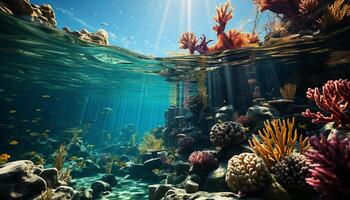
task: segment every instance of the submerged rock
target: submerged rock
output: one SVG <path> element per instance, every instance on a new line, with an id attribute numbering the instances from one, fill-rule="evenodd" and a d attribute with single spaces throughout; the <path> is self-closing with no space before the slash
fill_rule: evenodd
<path id="1" fill-rule="evenodd" d="M 64 27 L 63 30 L 67 33 L 71 35 L 75 36 L 82 40 L 93 43 L 98 44 L 104 45 L 108 45 L 109 44 L 108 39 L 108 32 L 103 29 L 101 29 L 94 33 L 92 32 L 87 31 L 86 29 L 82 29 L 79 33 L 79 31 L 71 31 L 68 27 Z"/>
<path id="2" fill-rule="evenodd" d="M 45 180 L 48 188 L 54 188 L 58 186 L 59 185 L 58 182 L 58 170 L 55 168 L 47 168 L 49 169 L 45 169 L 38 175 Z"/>
<path id="3" fill-rule="evenodd" d="M 113 187 L 115 186 L 119 183 L 118 182 L 115 176 L 111 174 L 107 174 L 109 175 L 105 175 L 100 179 L 103 181 L 109 184 L 111 184 L 109 185 Z"/>
<path id="4" fill-rule="evenodd" d="M 98 181 L 94 182 L 91 186 L 92 191 L 93 189 L 93 196 L 97 196 L 106 191 L 110 191 L 112 190 L 110 185 L 107 183 L 103 181 Z"/>
<path id="5" fill-rule="evenodd" d="M 17 161 L 4 164 L 0 166 L 0 199 L 4 199 L 8 200 L 15 199 L 29 199 L 39 194 L 47 188 L 45 180 L 34 173 L 34 163 L 28 160 L 23 160 L 21 161 Z"/>

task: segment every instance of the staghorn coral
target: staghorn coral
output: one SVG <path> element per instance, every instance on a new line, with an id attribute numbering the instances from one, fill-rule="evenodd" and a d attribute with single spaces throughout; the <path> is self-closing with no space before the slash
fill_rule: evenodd
<path id="1" fill-rule="evenodd" d="M 61 144 L 59 148 L 56 152 L 54 158 L 54 164 L 55 168 L 59 171 L 61 171 L 64 165 L 66 156 L 67 155 L 67 151 L 65 145 L 63 144 Z"/>
<path id="2" fill-rule="evenodd" d="M 350 81 L 346 80 L 338 79 L 340 80 L 331 80 L 326 83 L 322 88 L 322 94 L 317 87 L 313 89 L 309 88 L 306 94 L 308 99 L 313 100 L 321 111 L 331 114 L 327 116 L 318 111 L 319 112 L 315 113 L 311 112 L 309 108 L 304 112 L 302 114 L 304 117 L 311 118 L 313 123 L 323 123 L 334 122 L 337 127 L 350 127 L 350 114 L 349 116 L 350 108 Z"/>
<path id="3" fill-rule="evenodd" d="M 234 144 L 239 144 L 245 140 L 246 138 L 245 134 L 245 130 L 242 124 L 236 122 L 230 121 L 226 121 L 228 122 L 219 123 L 215 124 L 212 128 L 210 134 L 210 142 L 216 146 L 222 147 L 226 147 L 230 146 Z"/>
<path id="4" fill-rule="evenodd" d="M 288 187 L 298 188 L 302 189 L 307 187 L 308 186 L 305 180 L 305 178 L 309 178 L 310 177 L 309 168 L 309 163 L 304 155 L 295 153 L 295 154 L 290 155 L 285 157 L 281 159 L 281 161 L 276 164 L 271 170 L 275 175 L 276 180 L 282 185 Z"/>
<path id="5" fill-rule="evenodd" d="M 350 144 L 348 139 L 341 139 L 335 134 L 328 140 L 322 135 L 318 138 L 314 136 L 310 138 L 311 148 L 306 152 L 306 156 L 311 164 L 311 168 L 310 170 L 311 174 L 311 178 L 306 178 L 306 182 L 321 194 L 322 198 L 329 200 L 335 199 L 340 200 L 350 199 Z"/>
<path id="6" fill-rule="evenodd" d="M 216 168 L 218 164 L 218 160 L 208 151 L 196 151 L 192 153 L 191 154 L 188 159 L 192 166 L 192 167 L 201 172 L 208 172 Z"/>
<path id="7" fill-rule="evenodd" d="M 299 13 L 302 15 L 309 13 L 315 10 L 315 9 L 319 4 L 319 0 L 300 0 L 299 7 Z"/>
<path id="8" fill-rule="evenodd" d="M 328 6 L 326 11 L 324 14 L 318 21 L 323 29 L 325 29 L 335 24 L 337 24 L 344 20 L 345 18 L 350 16 L 350 6 L 349 2 L 345 2 L 345 0 L 335 0 L 334 3 Z"/>
<path id="9" fill-rule="evenodd" d="M 280 92 L 283 98 L 289 100 L 293 100 L 295 96 L 297 87 L 296 84 L 293 84 L 290 83 L 286 84 L 282 87 L 280 88 Z"/>
<path id="10" fill-rule="evenodd" d="M 155 135 L 151 133 L 145 135 L 141 143 L 141 145 L 140 143 L 138 149 L 140 153 L 140 154 L 144 154 L 148 152 L 146 151 L 154 151 L 163 150 L 164 148 L 164 143 L 163 139 L 159 138 L 159 139 L 155 137 Z"/>
<path id="11" fill-rule="evenodd" d="M 262 141 L 262 144 L 258 141 L 257 137 L 253 137 L 249 142 L 249 144 L 253 151 L 263 159 L 269 168 L 279 161 L 284 157 L 292 154 L 296 146 L 298 135 L 297 131 L 294 127 L 295 122 L 295 118 L 292 118 L 292 120 L 289 119 L 285 120 L 275 119 L 271 121 L 265 121 L 264 123 L 263 134 L 259 129 L 259 135 Z M 309 147 L 308 140 L 307 136 L 304 140 L 301 135 L 300 135 L 299 140 L 300 149 L 299 150 L 301 154 Z"/>
<path id="12" fill-rule="evenodd" d="M 271 176 L 263 160 L 255 154 L 251 153 L 241 153 L 240 155 L 236 155 L 231 158 L 228 162 L 226 175 L 225 179 L 230 189 L 234 192 L 238 193 L 245 192 L 243 193 L 250 192 L 254 192 L 263 190 L 265 186 L 267 186 L 272 180 Z"/>
<path id="13" fill-rule="evenodd" d="M 232 49 L 235 49 L 248 46 L 256 46 L 259 41 L 257 34 L 251 33 L 245 33 L 232 29 L 226 33 L 225 30 L 227 23 L 233 16 L 233 10 L 231 7 L 229 0 L 226 3 L 216 8 L 216 14 L 213 18 L 217 24 L 213 28 L 217 34 L 217 41 L 215 45 L 209 46 L 208 45 L 212 40 L 207 41 L 206 36 L 202 34 L 199 44 L 196 36 L 191 32 L 186 32 L 182 34 L 179 41 L 179 45 L 180 49 L 189 49 L 190 54 L 194 54 L 195 50 L 201 54 L 206 54 L 214 52 Z"/>

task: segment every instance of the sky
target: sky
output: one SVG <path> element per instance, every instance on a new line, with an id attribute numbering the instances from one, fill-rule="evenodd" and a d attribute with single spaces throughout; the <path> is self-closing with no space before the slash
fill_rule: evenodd
<path id="1" fill-rule="evenodd" d="M 30 0 L 35 4 L 42 4 L 46 3 L 51 4 L 56 13 L 56 18 L 59 28 L 68 27 L 72 30 L 80 30 L 84 28 L 94 32 L 100 29 L 105 29 L 109 35 L 109 40 L 111 45 L 119 46 L 141 54 L 162 57 L 168 56 L 173 52 L 179 52 L 178 40 L 182 32 L 193 31 L 199 38 L 203 33 L 210 39 L 216 39 L 215 32 L 211 29 L 215 22 L 212 18 L 215 13 L 215 7 L 227 0 L 97 0 Z M 251 32 L 256 13 L 255 6 L 252 2 L 254 0 L 231 0 L 231 4 L 234 8 L 234 16 L 227 26 L 227 30 L 233 28 L 244 31 Z M 263 12 L 257 31 L 262 38 L 265 32 L 263 27 L 267 19 L 267 14 Z"/>

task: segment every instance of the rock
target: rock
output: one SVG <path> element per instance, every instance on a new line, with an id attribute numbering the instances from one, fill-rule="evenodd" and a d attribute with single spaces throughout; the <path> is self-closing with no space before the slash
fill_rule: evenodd
<path id="1" fill-rule="evenodd" d="M 52 196 L 51 200 L 69 200 L 73 198 L 74 192 L 73 188 L 66 186 L 61 186 L 57 188 L 56 187 L 53 197 Z"/>
<path id="2" fill-rule="evenodd" d="M 194 193 L 199 191 L 199 185 L 191 180 L 187 180 L 185 184 L 185 189 L 187 193 Z"/>
<path id="3" fill-rule="evenodd" d="M 118 182 L 115 176 L 111 174 L 107 174 L 109 175 L 105 175 L 100 179 L 103 181 L 109 184 L 110 184 L 111 188 L 112 187 L 116 186 Z"/>
<path id="4" fill-rule="evenodd" d="M 47 188 L 45 180 L 40 177 L 34 173 L 35 166 L 32 161 L 26 160 L 10 162 L 0 166 L 0 199 L 4 199 L 8 200 L 15 199 L 29 199 L 39 194 Z"/>
<path id="5" fill-rule="evenodd" d="M 204 190 L 210 192 L 220 192 L 229 191 L 225 178 L 227 166 L 221 165 L 217 168 L 217 169 L 211 172 L 208 176 L 204 185 Z"/>
<path id="6" fill-rule="evenodd" d="M 154 184 L 156 185 L 151 185 L 148 187 L 149 195 L 149 200 L 158 200 L 162 198 L 170 189 L 174 188 L 174 186 L 170 184 L 164 184 L 162 185 L 158 184 Z"/>
<path id="7" fill-rule="evenodd" d="M 111 191 L 111 186 L 107 183 L 103 181 L 97 181 L 93 183 L 92 182 L 91 188 L 93 191 L 93 196 L 97 196 L 106 191 Z"/>
<path id="8" fill-rule="evenodd" d="M 279 183 L 275 182 L 271 184 L 270 184 L 265 188 L 263 196 L 263 199 L 276 200 L 292 200 L 291 196 L 288 193 Z"/>
<path id="9" fill-rule="evenodd" d="M 189 162 L 177 161 L 172 164 L 174 168 L 177 175 L 187 175 L 189 171 L 190 167 L 190 163 Z"/>
<path id="10" fill-rule="evenodd" d="M 76 31 L 71 31 L 66 27 L 64 27 L 63 30 L 67 33 L 74 36 L 78 37 L 78 38 L 87 42 L 103 45 L 107 45 L 109 44 L 108 39 L 108 34 L 105 30 L 101 29 L 99 30 L 95 33 L 91 33 L 85 29 L 82 29 L 80 32 Z"/>
<path id="11" fill-rule="evenodd" d="M 185 190 L 177 189 L 171 189 L 173 190 L 169 190 L 165 195 L 163 199 L 166 200 L 175 200 L 173 199 L 180 200 L 236 200 L 240 199 L 235 196 L 237 195 L 231 192 L 225 192 L 209 193 L 204 191 L 200 191 L 195 193 L 190 194 L 183 191 Z M 251 199 L 245 199 L 248 200 L 253 200 Z"/>
<path id="12" fill-rule="evenodd" d="M 119 161 L 124 162 L 129 162 L 130 160 L 128 156 L 126 155 L 122 155 L 119 159 Z"/>
<path id="13" fill-rule="evenodd" d="M 36 165 L 34 169 L 34 174 L 39 175 L 43 170 L 44 169 L 43 165 Z"/>
<path id="14" fill-rule="evenodd" d="M 169 174 L 167 177 L 167 183 L 170 184 L 175 184 L 173 185 L 179 184 L 185 180 L 187 176 L 185 175 L 180 174 L 178 175 L 175 173 L 171 173 L 173 174 Z"/>
<path id="15" fill-rule="evenodd" d="M 273 108 L 277 110 L 280 115 L 284 115 L 291 114 L 293 113 L 293 109 L 290 109 L 291 105 L 295 104 L 293 100 L 281 99 L 277 99 L 279 100 L 274 100 L 268 101 L 268 104 Z"/>
<path id="16" fill-rule="evenodd" d="M 81 191 L 79 196 L 80 198 L 80 200 L 92 200 L 93 198 L 93 190 L 89 188 L 84 189 L 83 191 Z"/>
<path id="17" fill-rule="evenodd" d="M 263 121 L 267 119 L 271 119 L 275 117 L 275 115 L 276 111 L 272 110 L 268 107 L 262 106 L 253 106 L 248 109 L 246 116 L 251 119 L 255 121 Z"/>
<path id="18" fill-rule="evenodd" d="M 49 169 L 45 169 L 38 175 L 45 180 L 48 188 L 56 188 L 58 185 L 58 170 L 55 168 L 47 168 Z"/>
<path id="19" fill-rule="evenodd" d="M 100 172 L 100 168 L 99 165 L 98 165 L 91 160 L 89 159 L 88 159 L 84 161 L 85 168 L 74 168 L 71 172 L 71 176 L 75 178 L 83 177 L 87 177 L 95 175 L 99 173 Z"/>
<path id="20" fill-rule="evenodd" d="M 156 158 L 155 158 L 147 160 L 143 163 L 144 167 L 144 170 L 148 171 L 152 171 L 154 169 L 159 169 L 163 167 L 163 163 L 160 157 Z"/>

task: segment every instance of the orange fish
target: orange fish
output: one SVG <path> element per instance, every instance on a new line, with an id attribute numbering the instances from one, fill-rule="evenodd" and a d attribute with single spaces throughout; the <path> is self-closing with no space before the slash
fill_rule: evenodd
<path id="1" fill-rule="evenodd" d="M 9 154 L 3 153 L 4 154 L 0 154 L 0 164 L 6 163 L 10 157 L 10 155 Z"/>

